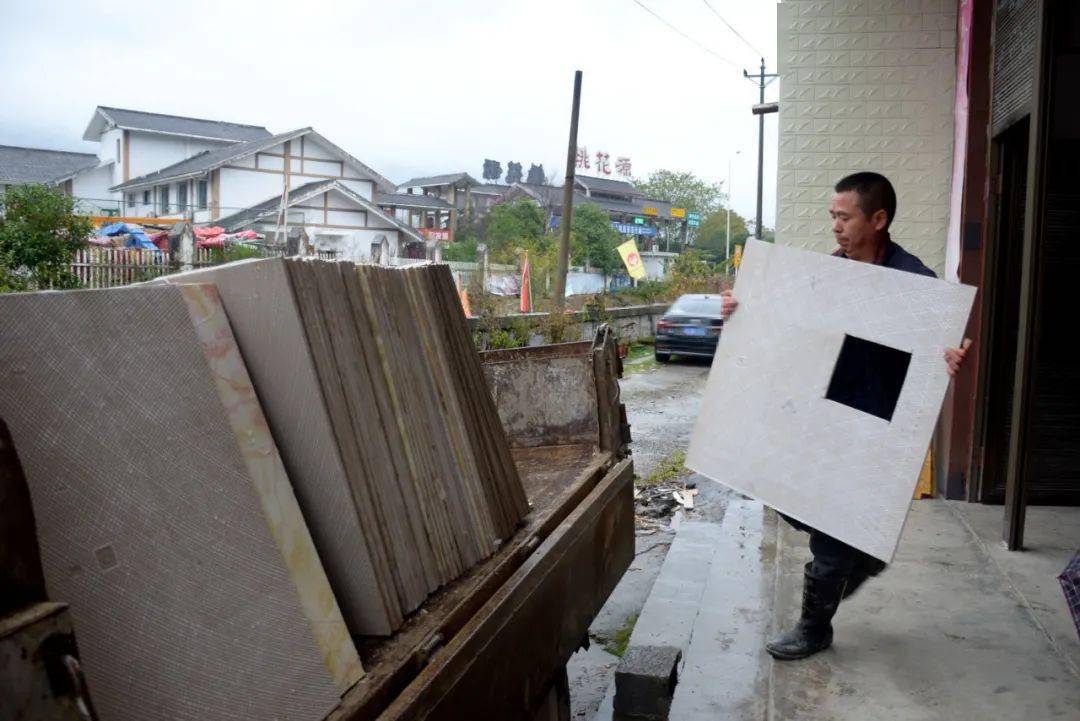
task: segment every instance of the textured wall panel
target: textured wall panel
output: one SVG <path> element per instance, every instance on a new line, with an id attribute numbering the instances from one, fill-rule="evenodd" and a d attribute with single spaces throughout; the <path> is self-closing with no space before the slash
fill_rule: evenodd
<path id="1" fill-rule="evenodd" d="M 242 719 L 261 718 L 320 719 L 335 705 L 338 696 L 289 571 L 268 527 L 269 518 L 226 413 L 187 303 L 177 287 L 135 287 L 118 289 L 0 296 L 0 414 L 9 426 L 31 490 L 49 596 L 69 603 L 92 697 L 103 721 Z"/>
<path id="2" fill-rule="evenodd" d="M 891 179 L 898 193 L 898 213 L 892 227 L 892 238 L 941 274 L 944 262 L 947 223 L 936 220 L 947 213 L 950 195 L 955 66 L 955 2 L 951 0 L 839 0 L 819 3 L 801 0 L 778 5 L 778 40 L 781 101 L 780 105 L 776 239 L 778 243 L 827 252 L 835 248 L 827 208 L 833 185 L 846 174 L 862 170 L 879 171 Z"/>
<path id="3" fill-rule="evenodd" d="M 943 356 L 944 348 L 959 345 L 974 295 L 975 288 L 840 258 L 753 241 L 749 245 L 735 288 L 741 307 L 724 327 L 688 453 L 687 466 L 883 560 L 891 561 L 949 381 Z M 887 420 L 825 398 L 846 334 L 912 354 L 894 414 Z"/>

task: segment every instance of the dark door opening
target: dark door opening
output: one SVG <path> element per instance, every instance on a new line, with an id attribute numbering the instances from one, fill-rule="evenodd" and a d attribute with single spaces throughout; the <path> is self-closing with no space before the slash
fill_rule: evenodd
<path id="1" fill-rule="evenodd" d="M 985 503 L 1002 503 L 1004 499 L 1009 448 L 1019 315 L 1018 299 L 1021 279 L 1021 253 L 1023 244 L 1029 136 L 1029 120 L 1025 118 L 1002 133 L 993 143 L 1000 181 L 994 230 L 990 242 L 991 267 L 984 292 L 988 302 L 985 342 L 989 349 L 984 380 L 985 392 L 981 441 L 976 448 L 982 448 L 981 473 L 976 499 Z"/>

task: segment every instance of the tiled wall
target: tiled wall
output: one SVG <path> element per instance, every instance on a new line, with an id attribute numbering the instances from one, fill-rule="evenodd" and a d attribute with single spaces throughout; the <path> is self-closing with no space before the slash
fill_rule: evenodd
<path id="1" fill-rule="evenodd" d="M 780 94 L 777 242 L 831 253 L 835 246 L 827 213 L 834 183 L 849 172 L 872 169 L 889 177 L 898 193 L 898 211 L 891 230 L 894 239 L 940 273 L 944 264 L 952 161 L 955 55 L 956 0 L 799 0 L 778 5 Z"/>

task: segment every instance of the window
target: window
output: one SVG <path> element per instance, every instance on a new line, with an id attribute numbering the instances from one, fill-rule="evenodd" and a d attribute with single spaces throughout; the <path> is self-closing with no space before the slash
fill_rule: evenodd
<path id="1" fill-rule="evenodd" d="M 116 140 L 116 152 L 115 157 L 118 164 L 121 160 L 121 141 L 118 137 Z"/>
<path id="2" fill-rule="evenodd" d="M 669 309 L 669 313 L 684 315 L 693 315 L 720 316 L 722 301 L 720 295 L 710 297 L 690 297 L 688 296 L 680 297 L 673 306 Z"/>
<path id="3" fill-rule="evenodd" d="M 142 194 L 142 205 L 147 206 L 151 204 L 151 190 L 144 190 Z"/>
<path id="4" fill-rule="evenodd" d="M 202 210 L 206 209 L 208 205 L 208 181 L 203 180 L 198 182 L 197 189 L 197 207 Z"/>
<path id="5" fill-rule="evenodd" d="M 159 212 L 164 214 L 169 212 L 169 185 L 162 185 L 159 190 Z"/>
<path id="6" fill-rule="evenodd" d="M 188 209 L 188 184 L 186 181 L 178 184 L 177 189 L 178 190 L 177 197 L 177 209 L 182 213 L 186 213 Z"/>
<path id="7" fill-rule="evenodd" d="M 136 193 L 129 193 L 127 196 L 127 204 L 129 208 L 134 208 L 136 204 Z"/>

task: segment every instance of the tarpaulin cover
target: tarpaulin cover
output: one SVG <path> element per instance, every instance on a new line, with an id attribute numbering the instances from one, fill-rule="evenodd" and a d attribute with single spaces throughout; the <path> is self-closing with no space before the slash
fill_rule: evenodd
<path id="1" fill-rule="evenodd" d="M 195 244 L 195 248 L 222 248 L 227 244 L 238 243 L 258 239 L 263 237 L 251 230 L 247 230 L 235 233 L 225 233 L 221 227 L 196 228 L 195 233 L 198 239 Z"/>
<path id="2" fill-rule="evenodd" d="M 119 222 L 100 227 L 96 233 L 96 237 L 110 237 L 120 235 L 128 235 L 126 247 L 153 250 L 159 250 L 156 246 L 139 226 L 132 225 L 125 223 Z"/>
<path id="3" fill-rule="evenodd" d="M 156 232 L 149 236 L 151 241 L 160 251 L 167 252 L 169 249 L 169 232 L 164 230 Z"/>

